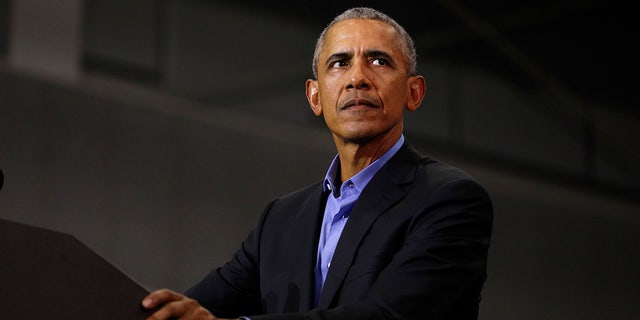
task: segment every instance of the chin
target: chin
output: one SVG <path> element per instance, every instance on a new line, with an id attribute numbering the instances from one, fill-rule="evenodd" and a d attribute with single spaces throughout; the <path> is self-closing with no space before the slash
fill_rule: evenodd
<path id="1" fill-rule="evenodd" d="M 361 144 L 365 144 L 375 139 L 379 134 L 374 133 L 370 132 L 359 131 L 355 132 L 349 132 L 346 134 L 341 136 L 344 141 L 352 143 Z"/>

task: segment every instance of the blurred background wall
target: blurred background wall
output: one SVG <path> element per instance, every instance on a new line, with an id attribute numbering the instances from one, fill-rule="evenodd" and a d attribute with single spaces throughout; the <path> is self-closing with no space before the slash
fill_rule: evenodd
<path id="1" fill-rule="evenodd" d="M 628 75 L 634 75 L 635 65 L 628 11 L 612 4 L 583 1 L 486 1 L 474 4 L 451 1 L 427 1 L 419 11 L 414 2 L 397 1 L 278 3 L 189 0 L 63 0 L 59 1 L 17 0 L 0 2 L 0 166 L 6 178 L 0 194 L 0 218 L 71 233 L 149 290 L 165 287 L 183 291 L 211 269 L 227 260 L 255 223 L 267 201 L 322 178 L 335 150 L 323 122 L 310 112 L 304 93 L 304 81 L 311 76 L 311 57 L 317 35 L 334 15 L 349 7 L 362 4 L 382 9 L 400 22 L 414 36 L 419 55 L 419 71 L 427 77 L 428 94 L 420 110 L 406 115 L 406 137 L 426 154 L 467 170 L 486 186 L 495 202 L 495 227 L 480 319 L 638 319 L 640 315 L 640 165 L 638 99 Z"/>

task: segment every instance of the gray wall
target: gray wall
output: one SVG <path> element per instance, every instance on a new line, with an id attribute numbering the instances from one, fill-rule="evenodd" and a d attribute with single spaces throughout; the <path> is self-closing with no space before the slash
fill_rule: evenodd
<path id="1" fill-rule="evenodd" d="M 167 287 L 183 290 L 215 266 L 227 260 L 253 225 L 267 201 L 322 177 L 335 150 L 322 122 L 310 114 L 302 86 L 308 74 L 310 50 L 317 31 L 269 17 L 201 1 L 168 1 L 166 32 L 157 34 L 152 19 L 115 7 L 93 7 L 76 11 L 92 17 L 83 33 L 92 36 L 59 50 L 84 50 L 84 54 L 162 74 L 154 85 L 125 80 L 70 67 L 60 73 L 28 68 L 35 63 L 51 64 L 43 54 L 34 61 L 11 58 L 0 66 L 0 168 L 5 172 L 5 185 L 0 192 L 0 217 L 73 234 L 148 289 Z M 589 184 L 538 173 L 541 167 L 565 177 L 581 176 L 586 167 L 580 126 L 554 117 L 542 107 L 556 103 L 549 97 L 533 96 L 495 75 L 424 58 L 420 63 L 429 81 L 429 94 L 420 110 L 407 115 L 407 136 L 424 152 L 469 171 L 485 185 L 495 201 L 496 217 L 488 279 L 481 308 L 481 319 L 637 319 L 640 309 L 635 300 L 640 297 L 640 202 L 598 189 Z M 637 118 L 601 107 L 596 109 L 599 141 L 629 159 L 637 159 Z M 597 178 L 627 190 L 638 187 L 637 173 L 615 160 L 621 158 L 599 147 Z M 269 44 L 264 37 L 283 34 L 270 49 L 257 56 L 250 53 Z M 139 1 L 134 5 L 157 11 L 153 1 Z M 235 37 L 220 30 L 221 24 L 237 32 Z M 562 107 L 568 110 L 579 109 L 570 103 Z"/>

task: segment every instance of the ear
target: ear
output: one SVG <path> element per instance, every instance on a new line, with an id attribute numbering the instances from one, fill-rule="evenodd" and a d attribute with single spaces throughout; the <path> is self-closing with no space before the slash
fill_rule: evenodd
<path id="1" fill-rule="evenodd" d="M 319 98 L 318 81 L 316 80 L 308 79 L 306 82 L 306 96 L 312 110 L 315 115 L 318 116 L 322 115 L 322 109 Z"/>
<path id="2" fill-rule="evenodd" d="M 407 106 L 407 110 L 412 112 L 418 109 L 422 102 L 422 101 L 426 94 L 426 82 L 423 76 L 411 76 L 408 80 L 408 89 Z"/>

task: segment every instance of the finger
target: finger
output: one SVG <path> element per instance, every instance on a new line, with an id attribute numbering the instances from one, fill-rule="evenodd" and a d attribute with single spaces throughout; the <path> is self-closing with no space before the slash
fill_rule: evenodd
<path id="1" fill-rule="evenodd" d="M 148 319 L 149 320 L 164 320 L 173 318 L 177 318 L 182 314 L 179 314 L 179 306 L 177 306 L 178 302 L 171 302 L 163 305 L 151 315 Z"/>
<path id="2" fill-rule="evenodd" d="M 218 319 L 207 310 L 201 306 L 194 300 L 183 296 L 183 299 L 172 301 L 163 305 L 151 315 L 148 319 L 151 320 L 180 319 L 207 320 L 213 320 Z"/>
<path id="3" fill-rule="evenodd" d="M 142 300 L 142 306 L 147 309 L 151 309 L 160 305 L 165 304 L 169 302 L 179 300 L 183 298 L 183 295 L 168 289 L 158 289 L 160 290 L 153 291 Z"/>

